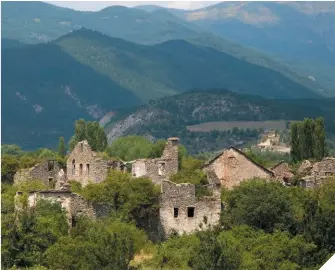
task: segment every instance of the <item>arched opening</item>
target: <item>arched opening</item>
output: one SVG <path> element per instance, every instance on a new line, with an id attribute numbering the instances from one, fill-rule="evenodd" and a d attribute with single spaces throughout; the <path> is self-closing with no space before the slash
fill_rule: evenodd
<path id="1" fill-rule="evenodd" d="M 79 175 L 81 176 L 83 172 L 83 164 L 80 164 L 79 171 Z"/>
<path id="2" fill-rule="evenodd" d="M 90 164 L 86 164 L 86 170 L 88 176 L 90 173 Z"/>
<path id="3" fill-rule="evenodd" d="M 72 175 L 75 175 L 75 159 L 73 159 L 72 162 Z"/>

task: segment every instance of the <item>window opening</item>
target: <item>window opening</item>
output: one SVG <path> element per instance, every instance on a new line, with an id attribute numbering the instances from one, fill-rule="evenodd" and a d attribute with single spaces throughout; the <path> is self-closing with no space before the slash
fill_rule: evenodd
<path id="1" fill-rule="evenodd" d="M 82 175 L 83 171 L 83 164 L 80 164 L 79 176 L 80 175 Z"/>
<path id="2" fill-rule="evenodd" d="M 189 207 L 187 208 L 188 216 L 189 217 L 194 217 L 194 212 L 195 208 L 193 207 Z"/>
<path id="3" fill-rule="evenodd" d="M 179 209 L 178 208 L 174 208 L 174 217 L 177 218 L 178 217 Z"/>

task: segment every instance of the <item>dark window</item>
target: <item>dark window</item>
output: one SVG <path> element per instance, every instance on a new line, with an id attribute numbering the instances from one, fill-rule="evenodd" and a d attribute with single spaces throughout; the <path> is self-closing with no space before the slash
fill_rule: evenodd
<path id="1" fill-rule="evenodd" d="M 71 226 L 74 227 L 76 226 L 76 220 L 74 216 L 72 216 L 71 219 Z"/>
<path id="2" fill-rule="evenodd" d="M 49 172 L 54 170 L 54 162 L 50 161 L 48 161 L 48 170 Z"/>
<path id="3" fill-rule="evenodd" d="M 90 164 L 88 164 L 86 165 L 87 169 L 87 175 L 89 175 L 90 171 Z"/>
<path id="4" fill-rule="evenodd" d="M 174 216 L 175 218 L 178 217 L 179 208 L 178 210 L 178 208 L 174 208 Z"/>
<path id="5" fill-rule="evenodd" d="M 188 217 L 194 217 L 194 212 L 195 208 L 193 207 L 188 207 L 187 209 Z"/>
<path id="6" fill-rule="evenodd" d="M 75 159 L 73 159 L 72 164 L 72 175 L 75 175 Z"/>
<path id="7" fill-rule="evenodd" d="M 81 143 L 80 146 L 80 151 L 83 152 L 83 143 Z"/>
<path id="8" fill-rule="evenodd" d="M 83 171 L 83 164 L 80 164 L 79 173 L 79 175 L 82 175 Z"/>

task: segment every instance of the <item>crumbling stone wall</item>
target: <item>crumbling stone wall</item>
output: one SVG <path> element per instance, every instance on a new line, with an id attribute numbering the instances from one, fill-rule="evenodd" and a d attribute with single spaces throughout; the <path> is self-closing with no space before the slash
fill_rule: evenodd
<path id="1" fill-rule="evenodd" d="M 170 235 L 171 233 L 176 232 L 180 234 L 185 233 L 191 233 L 197 230 L 204 230 L 219 223 L 221 208 L 221 200 L 219 196 L 213 196 L 196 198 L 195 193 L 195 185 L 191 184 L 176 184 L 170 181 L 162 181 L 160 203 L 160 220 L 162 228 L 166 236 Z"/>
<path id="2" fill-rule="evenodd" d="M 17 184 L 21 182 L 32 180 L 42 180 L 45 185 L 50 186 L 53 182 L 53 181 L 57 182 L 57 176 L 61 168 L 60 164 L 56 161 L 52 160 L 50 160 L 35 165 L 34 167 L 27 169 L 22 169 L 17 172 L 14 176 L 14 184 Z"/>
<path id="3" fill-rule="evenodd" d="M 214 171 L 218 179 L 220 179 L 222 185 L 228 188 L 231 188 L 238 185 L 243 181 L 255 178 L 271 179 L 274 175 L 274 173 L 251 160 L 242 152 L 234 147 L 230 147 L 230 148 L 223 152 L 219 155 L 203 166 L 203 170 L 206 172 L 210 171 Z"/>
<path id="4" fill-rule="evenodd" d="M 274 174 L 275 175 L 275 179 L 279 181 L 284 181 L 282 182 L 288 183 L 290 180 L 294 175 L 291 171 L 287 162 L 281 162 L 277 164 L 270 169 Z"/>
<path id="5" fill-rule="evenodd" d="M 28 207 L 31 208 L 36 207 L 38 200 L 42 199 L 51 201 L 59 203 L 66 213 L 68 223 L 70 227 L 74 225 L 75 219 L 80 216 L 85 216 L 94 219 L 98 217 L 104 216 L 108 213 L 107 209 L 92 204 L 79 195 L 70 191 L 66 190 L 50 190 L 46 191 L 33 191 L 29 193 L 28 198 Z M 17 192 L 16 197 L 22 196 L 24 192 Z"/>
<path id="6" fill-rule="evenodd" d="M 77 144 L 69 156 L 67 163 L 67 179 L 76 181 L 80 182 L 83 187 L 90 183 L 98 183 L 103 181 L 106 179 L 109 169 L 120 170 L 125 170 L 126 168 L 121 161 L 104 160 L 99 154 L 93 151 L 86 140 L 77 143 Z"/>
<path id="7" fill-rule="evenodd" d="M 309 171 L 305 170 L 304 171 L 309 173 L 304 177 L 302 178 L 300 182 L 300 186 L 304 188 L 314 188 L 320 186 L 323 182 L 331 177 L 335 177 L 335 158 L 331 157 L 325 157 L 319 162 L 314 163 L 313 165 L 308 161 L 304 161 L 302 165 L 299 167 L 301 167 L 305 164 L 309 164 L 308 170 Z"/>
<path id="8" fill-rule="evenodd" d="M 169 138 L 166 144 L 161 158 L 151 159 L 139 159 L 135 161 L 132 165 L 132 175 L 135 177 L 147 177 L 151 179 L 155 184 L 160 184 L 164 180 L 168 180 L 171 175 L 178 172 L 178 148 L 179 138 Z"/>

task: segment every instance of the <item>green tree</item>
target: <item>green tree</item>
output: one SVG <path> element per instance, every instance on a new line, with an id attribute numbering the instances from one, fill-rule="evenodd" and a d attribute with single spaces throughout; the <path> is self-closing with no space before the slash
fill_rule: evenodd
<path id="1" fill-rule="evenodd" d="M 86 121 L 82 119 L 75 121 L 75 133 L 71 138 L 69 142 L 69 149 L 72 151 L 76 144 L 81 141 L 86 140 L 87 140 L 92 149 L 92 150 L 101 152 L 105 150 L 107 146 L 107 137 L 104 131 L 103 127 L 100 126 L 98 122 L 84 122 Z"/>
<path id="2" fill-rule="evenodd" d="M 314 135 L 313 140 L 314 140 L 313 145 L 313 155 L 316 159 L 321 160 L 325 155 L 326 150 L 325 141 L 326 136 L 325 131 L 324 119 L 320 117 L 315 120 L 315 125 L 313 135 Z"/>
<path id="3" fill-rule="evenodd" d="M 66 149 L 65 144 L 64 137 L 60 137 L 59 142 L 58 149 L 58 153 L 61 158 L 64 158 L 66 154 Z"/>
<path id="4" fill-rule="evenodd" d="M 113 223 L 109 221 L 93 221 L 81 219 L 71 233 L 71 235 L 63 238 L 58 242 L 47 250 L 45 254 L 45 263 L 52 269 L 129 269 L 129 264 L 135 253 L 146 246 L 148 241 L 144 233 L 138 229 L 133 225 L 119 222 Z"/>
<path id="5" fill-rule="evenodd" d="M 142 136 L 130 135 L 132 136 L 128 136 L 119 138 L 112 142 L 112 143 L 106 150 L 109 155 L 109 156 L 118 157 L 126 161 L 133 160 L 141 158 L 147 158 L 153 146 L 153 143 L 151 142 L 146 138 Z"/>
<path id="6" fill-rule="evenodd" d="M 13 182 L 13 178 L 17 170 L 19 169 L 20 163 L 17 157 L 10 155 L 6 155 L 8 154 L 4 155 L 3 155 L 1 159 L 1 180 L 2 184 L 4 182 L 12 183 Z"/>
<path id="7" fill-rule="evenodd" d="M 301 160 L 301 153 L 299 141 L 298 127 L 298 123 L 297 122 L 293 122 L 290 124 L 291 140 L 291 155 L 293 162 L 297 162 L 297 161 Z"/>
<path id="8" fill-rule="evenodd" d="M 5 220 L 2 224 L 2 262 L 4 267 L 10 267 L 14 265 L 21 267 L 30 267 L 42 263 L 43 259 L 43 255 L 47 248 L 54 244 L 58 238 L 67 234 L 68 230 L 67 220 L 64 212 L 58 203 L 52 203 L 41 199 L 34 210 L 24 210 L 18 214 L 15 219 L 14 215 L 7 215 Z"/>
<path id="9" fill-rule="evenodd" d="M 159 188 L 154 185 L 150 179 L 144 178 L 137 178 L 135 182 L 131 175 L 116 171 L 111 171 L 105 181 L 98 184 L 90 184 L 81 190 L 82 195 L 89 200 L 99 204 L 108 206 L 112 215 L 116 215 L 122 218 L 122 220 L 127 221 L 133 220 L 138 221 L 149 215 L 151 211 L 156 209 L 158 205 Z"/>
<path id="10" fill-rule="evenodd" d="M 224 199 L 227 205 L 227 209 L 223 214 L 223 219 L 224 225 L 230 227 L 234 225 L 238 225 L 245 224 L 257 228 L 262 229 L 267 232 L 272 232 L 276 229 L 287 230 L 292 230 L 296 224 L 295 224 L 293 207 L 290 202 L 290 197 L 287 188 L 283 187 L 280 183 L 274 182 L 267 182 L 263 180 L 251 180 L 243 182 L 237 187 L 227 192 Z"/>

